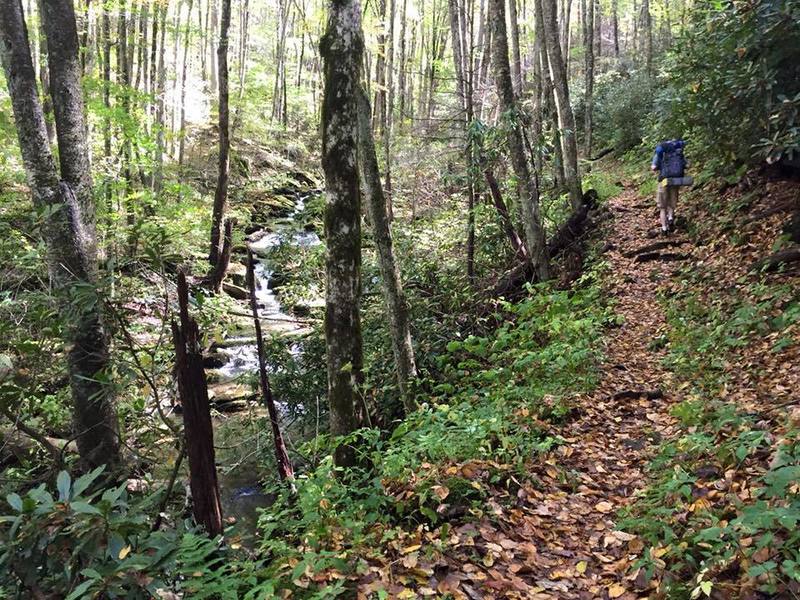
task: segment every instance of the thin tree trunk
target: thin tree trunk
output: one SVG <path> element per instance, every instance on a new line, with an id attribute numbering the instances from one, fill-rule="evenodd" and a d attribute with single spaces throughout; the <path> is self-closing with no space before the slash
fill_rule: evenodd
<path id="1" fill-rule="evenodd" d="M 328 397 L 330 412 L 330 431 L 333 436 L 349 435 L 359 426 L 357 403 L 361 400 L 358 385 L 363 358 L 359 304 L 361 292 L 361 222 L 360 189 L 357 165 L 358 119 L 358 95 L 360 88 L 360 73 L 364 43 L 361 28 L 360 4 L 355 0 L 341 0 L 330 4 L 326 33 L 321 42 L 321 54 L 324 60 L 324 98 L 322 108 L 322 162 L 326 183 L 325 229 L 327 244 L 326 277 L 326 309 L 325 324 L 327 355 Z M 334 464 L 343 467 L 353 466 L 356 462 L 355 449 L 350 445 L 340 444 L 334 452 Z"/>
<path id="2" fill-rule="evenodd" d="M 259 378 L 263 401 L 267 408 L 270 419 L 275 449 L 276 460 L 279 476 L 282 481 L 293 482 L 294 474 L 280 427 L 277 410 L 272 394 L 267 371 L 267 366 L 257 300 L 254 271 L 255 262 L 252 252 L 248 247 L 247 277 L 250 305 L 254 322 L 259 368 Z"/>
<path id="3" fill-rule="evenodd" d="M 218 173 L 212 217 L 212 227 L 211 231 L 209 261 L 212 265 L 217 263 L 222 239 L 222 225 L 227 206 L 230 143 L 229 136 L 229 116 L 228 57 L 229 31 L 231 15 L 231 0 L 221 0 L 222 10 L 219 43 L 217 53 L 219 93 L 219 144 Z"/>
<path id="4" fill-rule="evenodd" d="M 542 10 L 542 15 L 544 20 L 545 46 L 551 73 L 552 74 L 560 126 L 560 133 L 563 143 L 564 165 L 567 186 L 572 206 L 575 211 L 583 204 L 580 176 L 578 169 L 578 158 L 574 117 L 570 103 L 568 84 L 558 37 L 556 0 L 537 0 Z"/>
<path id="5" fill-rule="evenodd" d="M 163 185 L 163 164 L 165 148 L 166 113 L 165 99 L 166 89 L 166 67 L 165 63 L 167 18 L 169 1 L 165 0 L 161 12 L 160 38 L 156 85 L 155 89 L 156 103 L 156 125 L 157 129 L 155 153 L 155 166 L 152 186 L 156 196 L 160 195 Z"/>
<path id="6" fill-rule="evenodd" d="M 489 0 L 490 23 L 492 28 L 493 48 L 492 54 L 495 80 L 501 110 L 509 121 L 508 136 L 509 154 L 516 177 L 521 212 L 529 258 L 539 279 L 543 281 L 549 279 L 549 261 L 547 253 L 545 236 L 539 213 L 539 192 L 535 176 L 531 175 L 525 153 L 518 111 L 514 96 L 509 63 L 504 0 Z"/>
<path id="7" fill-rule="evenodd" d="M 53 104 L 50 91 L 50 78 L 47 64 L 48 62 L 47 43 L 43 20 L 41 18 L 44 12 L 43 0 L 37 0 L 37 7 L 40 17 L 39 50 L 39 79 L 42 91 L 42 104 L 49 143 L 52 144 L 55 139 L 55 128 L 53 118 Z"/>
<path id="8" fill-rule="evenodd" d="M 407 69 L 406 46 L 406 26 L 407 6 L 408 0 L 402 0 L 402 6 L 400 19 L 399 56 L 398 90 L 399 92 L 399 111 L 400 123 L 401 129 L 405 118 L 406 96 L 406 73 Z"/>
<path id="9" fill-rule="evenodd" d="M 594 69 L 594 32 L 595 12 L 594 10 L 595 0 L 587 0 L 581 0 L 584 14 L 584 44 L 585 64 L 584 68 L 585 74 L 585 93 L 584 150 L 584 155 L 590 158 L 592 147 L 592 132 Z"/>
<path id="10" fill-rule="evenodd" d="M 620 53 L 619 40 L 619 28 L 618 5 L 618 0 L 612 0 L 612 23 L 613 33 L 614 55 L 617 59 Z"/>
<path id="11" fill-rule="evenodd" d="M 513 86 L 516 97 L 520 97 L 523 89 L 523 77 L 521 61 L 520 44 L 520 35 L 517 8 L 517 0 L 508 0 L 509 15 L 511 42 L 511 69 Z"/>
<path id="12" fill-rule="evenodd" d="M 417 373 L 410 329 L 408 310 L 399 270 L 394 254 L 390 222 L 386 203 L 381 185 L 376 154 L 370 124 L 370 109 L 368 96 L 363 91 L 359 96 L 358 118 L 359 122 L 358 140 L 359 148 L 358 155 L 365 197 L 367 201 L 366 209 L 373 231 L 373 236 L 378 250 L 384 295 L 389 320 L 399 391 L 407 414 L 417 407 L 409 386 Z"/>
<path id="13" fill-rule="evenodd" d="M 68 0 L 47 0 L 43 16 L 50 60 L 50 78 L 57 132 L 61 173 L 57 170 L 48 140 L 22 7 L 21 0 L 0 0 L 0 53 L 13 109 L 19 144 L 35 208 L 46 215 L 43 233 L 47 244 L 50 272 L 56 288 L 65 294 L 94 288 L 97 283 L 97 274 L 94 207 L 91 193 L 92 187 L 81 84 L 76 21 L 72 3 Z M 73 403 L 74 424 L 80 456 L 87 467 L 120 462 L 118 426 L 111 387 L 105 384 L 103 374 L 109 370 L 108 341 L 98 303 L 88 302 L 76 310 L 66 297 L 61 303 L 67 328 L 66 337 L 71 346 L 67 357 Z"/>
<path id="14" fill-rule="evenodd" d="M 186 87 L 188 67 L 190 58 L 189 49 L 190 45 L 191 23 L 191 19 L 193 4 L 193 0 L 188 0 L 187 21 L 186 19 L 184 42 L 181 81 L 180 116 L 179 143 L 178 164 L 182 166 L 184 161 L 186 130 Z"/>
<path id="15" fill-rule="evenodd" d="M 189 466 L 193 514 L 197 523 L 203 526 L 207 534 L 213 537 L 221 534 L 223 530 L 222 510 L 216 469 L 213 436 L 213 427 L 210 415 L 209 400 L 198 326 L 188 313 L 188 287 L 185 275 L 182 271 L 178 276 L 179 321 L 172 320 L 173 343 L 176 356 L 175 363 L 179 394 L 183 411 L 185 442 Z"/>
<path id="16" fill-rule="evenodd" d="M 513 224 L 510 214 L 502 196 L 498 182 L 492 170 L 487 168 L 484 173 L 494 205 L 500 217 L 502 225 L 511 246 L 514 251 L 516 256 L 524 260 L 526 257 L 526 249 Z"/>

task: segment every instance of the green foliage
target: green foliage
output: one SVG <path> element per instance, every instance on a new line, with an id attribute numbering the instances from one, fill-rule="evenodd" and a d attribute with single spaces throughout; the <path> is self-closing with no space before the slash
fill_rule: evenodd
<path id="1" fill-rule="evenodd" d="M 616 153 L 621 154 L 639 144 L 651 131 L 653 124 L 653 116 L 656 110 L 656 91 L 659 83 L 642 71 L 630 72 L 614 70 L 598 75 L 595 89 L 593 115 L 595 148 L 599 150 L 608 147 L 613 147 Z M 581 114 L 583 106 L 579 105 L 579 111 L 576 116 L 582 124 Z"/>
<path id="2" fill-rule="evenodd" d="M 13 514 L 0 517 L 0 589 L 12 594 L 17 590 L 45 590 L 71 600 L 93 597 L 116 598 L 146 598 L 159 596 L 159 590 L 171 590 L 195 598 L 260 598 L 273 590 L 270 584 L 259 584 L 254 575 L 258 565 L 244 560 L 236 560 L 232 552 L 221 548 L 218 540 L 212 539 L 183 524 L 168 530 L 151 532 L 152 524 L 146 515 L 154 511 L 161 494 L 137 499 L 129 495 L 124 484 L 102 490 L 97 486 L 102 474 L 100 468 L 73 481 L 68 473 L 62 471 L 57 478 L 56 489 L 52 491 L 41 485 L 22 495 L 11 493 L 5 498 Z"/>
<path id="3" fill-rule="evenodd" d="M 693 145 L 702 145 L 709 157 L 724 167 L 750 161 L 755 156 L 776 159 L 782 155 L 790 156 L 798 149 L 797 96 L 800 91 L 800 66 L 796 60 L 800 47 L 800 6 L 795 0 L 760 0 L 753 2 L 708 2 L 695 5 L 689 26 L 667 57 L 664 66 L 670 82 L 658 104 L 671 107 L 660 128 L 669 137 L 680 136 L 692 140 Z"/>

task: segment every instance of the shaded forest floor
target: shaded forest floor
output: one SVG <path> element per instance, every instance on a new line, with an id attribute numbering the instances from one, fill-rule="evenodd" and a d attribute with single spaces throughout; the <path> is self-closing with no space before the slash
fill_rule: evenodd
<path id="1" fill-rule="evenodd" d="M 668 238 L 659 237 L 655 201 L 629 186 L 607 204 L 613 216 L 604 223 L 602 257 L 609 265 L 604 288 L 619 319 L 605 334 L 600 382 L 594 393 L 576 397 L 566 423 L 537 423 L 562 441 L 553 451 L 533 459 L 528 480 L 494 487 L 480 520 L 429 531 L 422 528 L 394 544 L 396 560 L 373 565 L 359 583 L 359 598 L 384 589 L 390 597 L 521 598 L 634 598 L 660 595 L 672 581 L 681 579 L 689 592 L 703 583 L 694 577 L 703 558 L 719 582 L 702 584 L 704 595 L 723 598 L 746 590 L 772 589 L 773 581 L 749 568 L 768 561 L 770 552 L 754 558 L 739 538 L 729 541 L 741 552 L 731 570 L 730 552 L 679 540 L 721 522 L 713 511 L 745 513 L 775 463 L 775 454 L 792 439 L 793 420 L 785 421 L 800 374 L 797 358 L 796 298 L 790 294 L 798 275 L 791 267 L 767 280 L 749 269 L 755 260 L 769 254 L 787 213 L 798 200 L 789 183 L 750 194 L 748 202 L 723 207 L 721 217 L 708 199 L 718 192 L 696 192 L 678 208 L 690 217 Z M 725 318 L 691 309 L 685 294 L 724 312 Z M 468 478 L 493 467 L 484 463 L 450 468 Z M 744 331 L 738 330 L 734 318 L 753 303 L 757 307 Z M 732 423 L 717 416 L 720 402 L 740 417 Z M 706 435 L 702 450 L 684 442 L 688 436 Z M 674 489 L 669 487 L 671 472 L 686 474 Z M 678 324 L 697 325 L 691 341 Z M 715 319 L 723 323 L 707 334 L 701 330 Z M 748 193 L 732 189 L 727 196 L 748 198 Z M 759 322 L 773 328 L 771 334 L 760 328 Z M 735 537 L 734 530 L 715 533 Z M 716 340 L 721 329 L 727 337 Z"/>

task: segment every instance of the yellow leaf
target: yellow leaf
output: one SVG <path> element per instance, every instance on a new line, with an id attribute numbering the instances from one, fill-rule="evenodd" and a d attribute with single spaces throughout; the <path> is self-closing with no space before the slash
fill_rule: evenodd
<path id="1" fill-rule="evenodd" d="M 610 598 L 618 598 L 626 592 L 626 588 L 620 584 L 616 583 L 611 585 L 608 589 L 608 593 Z"/>
<path id="2" fill-rule="evenodd" d="M 396 597 L 401 600 L 405 599 L 409 600 L 417 598 L 417 597 L 416 593 L 412 590 L 408 589 L 405 589 L 399 593 Z"/>
<path id="3" fill-rule="evenodd" d="M 131 551 L 131 546 L 129 545 L 124 547 L 119 551 L 118 559 L 119 558 L 120 560 L 125 558 Z"/>
<path id="4" fill-rule="evenodd" d="M 420 549 L 421 548 L 421 544 L 415 544 L 402 549 L 402 554 L 408 554 L 415 551 Z"/>
<path id="5" fill-rule="evenodd" d="M 581 561 L 577 563 L 576 567 L 576 571 L 580 574 L 584 574 L 586 570 L 588 565 L 586 561 Z"/>

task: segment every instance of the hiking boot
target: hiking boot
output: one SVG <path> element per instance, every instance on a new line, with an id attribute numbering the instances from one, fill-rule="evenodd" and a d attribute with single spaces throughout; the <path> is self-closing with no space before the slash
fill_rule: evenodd
<path id="1" fill-rule="evenodd" d="M 667 231 L 670 232 L 674 232 L 675 230 L 675 219 L 674 217 L 668 220 L 668 227 Z"/>
<path id="2" fill-rule="evenodd" d="M 668 229 L 661 229 L 661 236 L 664 237 L 668 237 L 670 234 L 670 230 Z"/>

